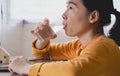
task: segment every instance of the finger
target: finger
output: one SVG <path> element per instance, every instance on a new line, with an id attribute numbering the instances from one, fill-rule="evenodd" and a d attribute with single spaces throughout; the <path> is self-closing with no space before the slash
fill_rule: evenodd
<path id="1" fill-rule="evenodd" d="M 19 56 L 17 56 L 12 60 L 15 61 L 19 59 Z"/>
<path id="2" fill-rule="evenodd" d="M 34 29 L 34 31 L 39 30 L 40 30 L 41 25 L 37 25 Z"/>
<path id="3" fill-rule="evenodd" d="M 11 61 L 9 65 L 13 65 L 15 62 L 19 61 L 19 56 L 18 56 L 13 59 Z"/>
<path id="4" fill-rule="evenodd" d="M 17 57 L 20 59 L 24 57 L 22 56 Z"/>
<path id="5" fill-rule="evenodd" d="M 26 58 L 23 56 L 19 56 L 17 60 L 18 62 L 22 61 L 26 61 Z"/>
<path id="6" fill-rule="evenodd" d="M 39 28 L 41 31 L 44 30 L 44 25 L 41 25 Z"/>
<path id="7" fill-rule="evenodd" d="M 23 56 L 24 57 L 20 58 L 26 62 L 30 61 L 29 60 L 28 58 Z"/>
<path id="8" fill-rule="evenodd" d="M 48 18 L 45 18 L 43 24 L 45 25 L 49 25 L 49 21 Z"/>
<path id="9" fill-rule="evenodd" d="M 37 34 L 40 30 L 38 26 L 37 25 L 34 29 L 30 30 L 30 31 L 34 36 L 36 32 Z"/>
<path id="10" fill-rule="evenodd" d="M 26 62 L 29 63 L 30 63 L 29 60 L 29 58 L 26 58 Z"/>
<path id="11" fill-rule="evenodd" d="M 39 34 L 41 37 L 42 38 L 44 39 L 45 38 L 45 34 L 44 31 L 46 30 L 41 30 L 40 29 Z"/>
<path id="12" fill-rule="evenodd" d="M 57 37 L 57 35 L 55 34 L 51 36 L 51 39 L 53 39 Z"/>
<path id="13" fill-rule="evenodd" d="M 12 73 L 13 73 L 13 70 L 10 68 L 7 69 Z"/>
<path id="14" fill-rule="evenodd" d="M 40 22 L 38 23 L 40 24 L 38 24 L 36 29 L 41 29 L 41 26 L 44 24 Z"/>
<path id="15" fill-rule="evenodd" d="M 47 37 L 45 30 L 46 32 L 46 25 L 41 25 L 40 30 L 39 32 L 38 32 L 43 39 Z"/>
<path id="16" fill-rule="evenodd" d="M 42 31 L 42 30 L 45 28 L 41 26 L 37 26 L 34 31 L 34 33 L 38 33 Z"/>
<path id="17" fill-rule="evenodd" d="M 33 28 L 31 31 L 30 29 L 30 33 L 33 34 L 34 32 Z"/>
<path id="18" fill-rule="evenodd" d="M 18 74 L 21 76 L 25 76 L 25 74 Z"/>
<path id="19" fill-rule="evenodd" d="M 40 30 L 41 31 L 45 29 L 45 27 L 44 23 L 42 23 L 40 22 L 36 28 L 37 29 L 34 29 L 39 31 Z"/>

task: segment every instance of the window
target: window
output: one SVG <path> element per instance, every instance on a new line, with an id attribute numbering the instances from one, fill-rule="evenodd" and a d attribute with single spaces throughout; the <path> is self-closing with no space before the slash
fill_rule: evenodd
<path id="1" fill-rule="evenodd" d="M 46 17 L 53 21 L 57 18 L 60 18 L 61 16 L 61 15 L 65 9 L 66 7 L 65 8 L 66 4 L 66 0 L 1 0 L 4 7 L 2 7 L 4 11 L 3 12 L 5 20 L 23 20 L 34 21 L 38 21 L 42 20 Z M 120 1 L 118 0 L 114 0 L 114 2 L 115 8 L 117 8 L 120 12 L 120 4 L 119 6 Z"/>
<path id="2" fill-rule="evenodd" d="M 10 0 L 9 9 L 9 19 L 14 20 L 22 20 L 20 19 L 25 20 L 32 20 L 30 21 L 36 20 L 40 20 L 45 18 L 46 17 L 52 20 L 57 19 L 55 18 L 60 17 L 63 12 L 63 9 L 64 11 L 66 1 L 64 0 Z"/>
<path id="3" fill-rule="evenodd" d="M 6 0 L 0 0 L 0 20 L 1 22 L 0 23 L 1 25 L 5 23 L 6 23 L 8 17 L 7 16 L 7 15 L 8 11 L 7 13 L 8 7 L 7 9 L 8 5 L 7 6 L 8 1 Z"/>

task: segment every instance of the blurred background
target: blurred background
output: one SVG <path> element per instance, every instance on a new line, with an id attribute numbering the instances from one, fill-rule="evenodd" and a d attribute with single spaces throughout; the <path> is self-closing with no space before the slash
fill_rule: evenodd
<path id="1" fill-rule="evenodd" d="M 66 0 L 0 0 L 0 34 L 0 47 L 2 47 L 7 50 L 10 54 L 12 56 L 18 56 L 22 55 L 26 57 L 33 57 L 31 53 L 32 47 L 31 49 L 31 44 L 34 38 L 35 38 L 30 32 L 30 30 L 36 26 L 38 22 L 42 21 L 44 18 L 48 18 L 50 21 L 50 23 L 56 24 L 56 22 L 59 26 L 63 26 L 61 24 L 62 18 L 61 16 L 64 11 L 66 8 Z M 55 39 L 51 41 L 54 42 L 64 42 L 72 39 L 76 39 L 75 38 L 67 37 L 65 34 L 63 29 L 61 29 L 61 30 L 57 32 L 58 37 Z M 114 5 L 117 10 L 120 11 L 120 0 L 112 0 L 114 1 Z M 115 22 L 115 18 L 112 14 L 112 22 L 110 26 L 109 27 L 105 27 L 105 34 L 107 34 L 107 33 L 111 27 L 111 25 Z"/>

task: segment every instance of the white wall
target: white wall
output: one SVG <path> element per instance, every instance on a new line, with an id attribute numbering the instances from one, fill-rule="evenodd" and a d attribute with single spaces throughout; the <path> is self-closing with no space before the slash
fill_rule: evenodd
<path id="1" fill-rule="evenodd" d="M 19 26 L 19 25 L 16 27 L 11 26 L 7 25 L 7 27 L 2 27 L 2 32 L 1 37 L 2 35 L 1 43 L 2 43 L 1 47 L 5 48 L 11 55 L 20 55 L 22 50 L 22 34 L 23 30 L 22 32 L 22 26 Z"/>

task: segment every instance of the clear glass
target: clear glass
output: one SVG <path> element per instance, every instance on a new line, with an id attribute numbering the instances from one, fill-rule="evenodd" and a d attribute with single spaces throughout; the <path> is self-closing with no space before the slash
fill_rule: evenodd
<path id="1" fill-rule="evenodd" d="M 49 25 L 44 25 L 45 29 L 39 32 L 40 33 L 36 32 L 33 34 L 41 41 L 39 42 L 43 42 L 45 39 L 49 39 L 53 36 L 54 36 L 53 40 L 56 36 L 56 33 L 62 29 L 63 28 L 62 24 L 58 23 L 53 23 Z M 40 28 L 41 28 L 41 27 L 40 26 Z"/>

